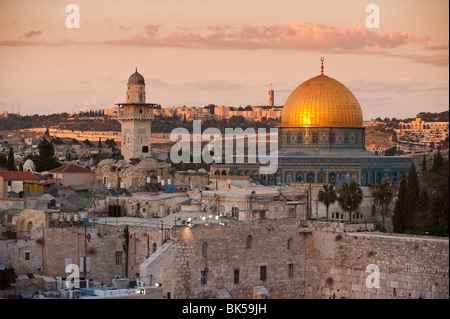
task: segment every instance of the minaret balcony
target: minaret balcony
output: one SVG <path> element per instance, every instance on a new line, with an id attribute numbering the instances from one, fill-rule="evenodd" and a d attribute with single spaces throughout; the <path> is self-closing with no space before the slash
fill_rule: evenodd
<path id="1" fill-rule="evenodd" d="M 118 119 L 119 120 L 153 120 L 154 118 L 153 112 L 149 113 L 129 112 L 119 112 Z"/>

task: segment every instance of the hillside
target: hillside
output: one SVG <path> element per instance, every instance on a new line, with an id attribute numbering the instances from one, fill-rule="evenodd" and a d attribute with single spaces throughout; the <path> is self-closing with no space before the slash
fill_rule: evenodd
<path id="1" fill-rule="evenodd" d="M 83 113 L 70 115 L 66 113 L 46 115 L 19 116 L 14 114 L 9 114 L 7 118 L 0 116 L 0 125 L 1 131 L 6 131 L 32 128 L 45 127 L 79 131 L 114 131 L 119 132 L 121 128 L 120 123 L 113 117 L 107 116 L 96 111 L 83 112 Z M 402 120 L 385 118 L 385 120 L 378 120 L 384 123 L 374 126 L 366 127 L 366 147 L 368 151 L 376 149 L 385 150 L 395 145 L 396 139 L 395 130 L 400 122 L 409 122 L 416 118 L 410 118 Z M 277 121 L 255 122 L 247 120 L 241 116 L 239 117 L 234 116 L 229 119 L 224 119 L 219 122 L 215 119 L 209 120 L 202 124 L 202 128 L 213 127 L 220 127 L 223 132 L 225 127 L 239 128 L 245 129 L 249 127 L 260 128 L 267 128 L 276 127 L 281 123 Z M 192 122 L 175 117 L 165 117 L 155 116 L 152 126 L 152 132 L 157 133 L 170 133 L 174 128 L 183 127 L 192 132 Z M 438 113 L 422 112 L 416 115 L 426 121 L 449 121 L 449 111 L 445 111 Z"/>

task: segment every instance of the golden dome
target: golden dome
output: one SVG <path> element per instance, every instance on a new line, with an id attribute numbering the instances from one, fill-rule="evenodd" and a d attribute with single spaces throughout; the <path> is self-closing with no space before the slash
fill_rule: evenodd
<path id="1" fill-rule="evenodd" d="M 363 125 L 362 111 L 359 102 L 348 88 L 338 81 L 323 74 L 323 65 L 322 68 L 322 74 L 306 81 L 297 87 L 288 97 L 284 105 L 281 118 L 281 127 L 342 127 L 361 128 Z"/>

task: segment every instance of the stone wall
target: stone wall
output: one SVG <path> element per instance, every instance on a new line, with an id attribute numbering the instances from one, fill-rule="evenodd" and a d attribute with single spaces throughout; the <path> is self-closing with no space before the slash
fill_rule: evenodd
<path id="1" fill-rule="evenodd" d="M 449 246 L 448 238 L 438 238 L 383 234 L 379 233 L 345 233 L 338 223 L 309 222 L 309 227 L 314 228 L 313 232 L 306 237 L 306 298 L 346 298 L 355 299 L 368 298 L 372 299 L 379 298 L 449 298 L 449 277 L 448 270 L 449 262 L 448 258 Z M 368 265 L 375 265 L 379 268 L 380 288 L 367 288 L 366 281 L 369 276 L 369 286 L 375 283 L 373 279 L 373 273 L 366 270 Z"/>
<path id="2" fill-rule="evenodd" d="M 141 268 L 141 274 L 147 276 L 151 274 L 156 282 L 162 282 L 166 292 L 171 291 L 173 298 L 219 298 L 218 292 L 226 290 L 234 298 L 253 298 L 255 286 L 264 286 L 270 293 L 272 298 L 303 298 L 304 294 L 305 270 L 305 238 L 303 233 L 299 231 L 299 219 L 280 219 L 278 220 L 228 222 L 224 225 L 214 224 L 209 226 L 197 225 L 191 228 L 187 227 L 178 227 L 172 245 L 166 250 L 170 253 L 156 256 L 145 262 Z M 267 276 L 265 280 L 261 280 L 260 275 L 261 266 L 266 266 Z M 239 282 L 234 284 L 234 273 L 239 269 Z M 206 271 L 206 283 L 201 283 L 201 271 Z M 247 249 L 247 237 L 251 235 L 251 245 Z M 289 276 L 289 264 L 293 264 L 292 277 Z M 170 282 L 168 273 L 175 279 Z M 289 248 L 287 242 L 291 239 Z"/>
<path id="3" fill-rule="evenodd" d="M 42 273 L 43 269 L 43 240 L 42 242 L 43 227 L 41 226 L 33 229 L 29 237 L 30 238 L 4 240 L 0 240 L 0 264 L 4 264 L 8 268 L 14 268 L 16 275 L 28 274 L 29 273 Z"/>
<path id="4" fill-rule="evenodd" d="M 134 278 L 139 276 L 139 265 L 154 252 L 157 248 L 161 246 L 163 240 L 161 229 L 138 226 L 128 226 L 129 239 L 128 244 L 128 261 L 125 248 L 126 244 L 124 235 L 126 226 L 98 226 L 80 227 L 70 230 L 66 228 L 50 228 L 45 230 L 45 253 L 44 257 L 45 265 L 45 275 L 55 277 L 65 277 L 65 258 L 71 258 L 73 264 L 81 266 L 80 257 L 89 257 L 90 268 L 86 274 L 80 268 L 80 276 L 85 277 L 92 278 L 97 281 L 103 281 L 110 284 L 113 276 L 129 277 Z"/>

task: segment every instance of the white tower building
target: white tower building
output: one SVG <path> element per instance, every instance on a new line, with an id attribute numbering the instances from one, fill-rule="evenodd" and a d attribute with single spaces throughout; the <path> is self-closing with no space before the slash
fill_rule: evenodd
<path id="1" fill-rule="evenodd" d="M 118 119 L 121 124 L 121 153 L 125 160 L 129 161 L 134 158 L 143 159 L 151 155 L 151 124 L 154 118 L 152 109 L 156 104 L 145 103 L 146 99 L 145 84 L 144 77 L 138 73 L 136 67 L 136 72 L 130 76 L 127 84 L 126 103 L 118 103 L 119 110 L 118 115 Z"/>

